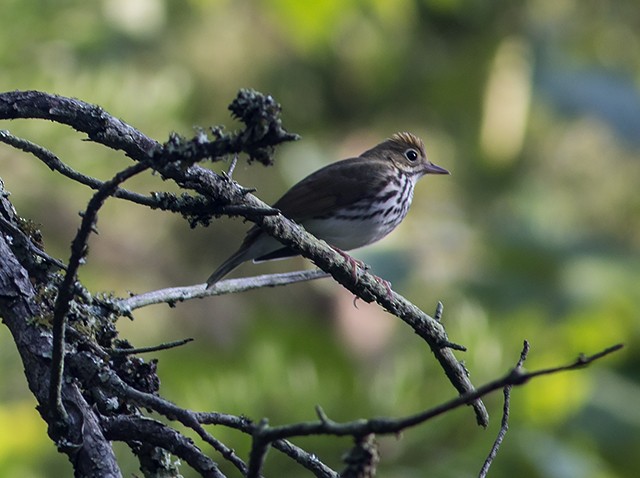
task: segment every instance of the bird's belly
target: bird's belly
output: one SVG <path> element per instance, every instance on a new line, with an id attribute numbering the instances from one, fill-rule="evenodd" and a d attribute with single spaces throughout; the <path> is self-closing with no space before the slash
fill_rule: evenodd
<path id="1" fill-rule="evenodd" d="M 383 238 L 399 225 L 406 215 L 412 200 L 414 181 L 404 174 L 398 181 L 390 181 L 381 191 L 350 204 L 337 208 L 322 216 L 306 219 L 300 222 L 309 232 L 333 246 L 343 250 L 349 250 L 359 248 L 373 243 Z"/>
<path id="2" fill-rule="evenodd" d="M 315 219 L 304 221 L 303 225 L 306 230 L 315 236 L 325 241 L 333 246 L 346 251 L 359 248 L 378 241 L 391 232 L 397 225 L 400 221 L 387 222 L 379 221 L 346 219 L 334 218 L 330 219 Z"/>

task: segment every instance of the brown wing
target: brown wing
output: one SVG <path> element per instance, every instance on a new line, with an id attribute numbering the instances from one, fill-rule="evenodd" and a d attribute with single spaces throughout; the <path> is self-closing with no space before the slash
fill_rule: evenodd
<path id="1" fill-rule="evenodd" d="M 373 194 L 384 186 L 389 179 L 386 161 L 368 158 L 355 157 L 332 163 L 316 171 L 291 187 L 273 206 L 278 209 L 287 217 L 297 222 L 302 222 L 306 219 L 323 216 L 340 207 L 356 202 Z M 259 226 L 255 225 L 247 233 L 238 252 L 248 249 L 263 233 Z M 260 261 L 298 255 L 285 247 L 269 254 L 256 258 Z"/>
<path id="2" fill-rule="evenodd" d="M 306 177 L 291 188 L 272 206 L 281 210 L 284 215 L 293 220 L 298 222 L 314 217 L 321 217 L 340 207 L 353 203 L 370 196 L 383 187 L 388 178 L 388 172 L 383 162 L 368 158 L 357 157 L 344 160 L 330 164 Z"/>

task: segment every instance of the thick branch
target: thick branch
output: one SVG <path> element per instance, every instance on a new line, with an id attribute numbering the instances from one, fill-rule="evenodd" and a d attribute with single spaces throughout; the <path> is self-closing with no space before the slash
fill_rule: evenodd
<path id="1" fill-rule="evenodd" d="M 195 431 L 203 441 L 209 444 L 231 463 L 239 469 L 242 473 L 246 473 L 246 465 L 233 451 L 206 431 L 198 421 L 193 413 L 155 395 L 138 390 L 124 382 L 121 378 L 107 367 L 105 363 L 85 353 L 77 353 L 68 359 L 75 375 L 89 386 L 94 386 L 104 390 L 107 396 L 114 397 L 119 397 L 131 403 L 151 409 L 173 420 L 177 420 L 185 426 Z"/>
<path id="2" fill-rule="evenodd" d="M 221 129 L 213 129 L 217 141 L 208 141 L 201 132 L 187 144 L 175 134 L 162 149 L 159 144 L 131 126 L 107 113 L 100 107 L 76 99 L 43 93 L 38 91 L 15 91 L 0 94 L 0 119 L 37 118 L 49 120 L 70 126 L 77 131 L 86 133 L 92 141 L 105 145 L 113 149 L 124 151 L 132 159 L 143 160 L 156 153 L 164 153 L 171 161 L 188 159 L 193 162 L 206 158 L 219 159 L 229 154 L 245 152 L 253 158 L 266 162 L 271 162 L 272 147 L 280 143 L 294 140 L 298 137 L 283 130 L 278 116 L 280 108 L 270 96 L 265 97 L 248 90 L 241 90 L 238 96 L 230 106 L 232 113 L 248 125 L 248 128 L 236 134 L 223 135 Z"/>
<path id="3" fill-rule="evenodd" d="M 12 335 L 22 359 L 29 387 L 38 403 L 38 409 L 45 419 L 49 421 L 48 405 L 50 369 L 51 334 L 40 324 L 46 311 L 42 305 L 42 298 L 37 295 L 31 283 L 27 272 L 20 263 L 9 244 L 5 241 L 4 236 L 0 235 L 0 314 Z M 98 419 L 91 405 L 87 403 L 74 382 L 66 381 L 62 383 L 62 398 L 68 405 L 69 416 L 66 423 L 65 440 L 60 442 L 59 429 L 49 426 L 49 434 L 61 451 L 67 454 L 75 469 L 78 477 L 90 477 L 94 476 L 115 477 L 121 476 L 116 459 L 110 444 L 103 436 Z M 5 195 L 5 190 L 0 190 L 0 213 L 6 219 L 13 223 L 12 209 Z"/>
<path id="4" fill-rule="evenodd" d="M 104 428 L 106 437 L 110 440 L 129 442 L 139 441 L 146 444 L 150 444 L 167 450 L 185 461 L 204 478 L 224 478 L 216 463 L 204 455 L 200 449 L 188 438 L 171 428 L 155 420 L 143 417 L 127 416 L 118 416 L 116 417 L 103 417 L 101 423 Z"/>

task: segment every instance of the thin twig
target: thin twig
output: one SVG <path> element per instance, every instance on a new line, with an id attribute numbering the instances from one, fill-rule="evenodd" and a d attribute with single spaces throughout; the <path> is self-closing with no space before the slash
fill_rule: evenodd
<path id="1" fill-rule="evenodd" d="M 314 454 L 306 451 L 287 440 L 277 440 L 272 443 L 272 447 L 277 450 L 293 459 L 299 464 L 310 471 L 318 478 L 339 478 L 339 474 L 326 465 Z"/>
<path id="2" fill-rule="evenodd" d="M 184 345 L 195 340 L 192 338 L 186 338 L 181 340 L 165 343 L 159 344 L 154 346 L 135 348 L 127 348 L 111 349 L 107 351 L 110 356 L 117 356 L 138 354 L 154 352 L 159 351 L 166 350 Z"/>
<path id="3" fill-rule="evenodd" d="M 302 466 L 311 471 L 317 478 L 337 478 L 339 474 L 320 461 L 317 456 L 295 445 L 286 439 L 272 441 L 272 447 L 292 458 Z M 245 417 L 215 412 L 193 412 L 198 421 L 204 425 L 216 425 L 223 426 L 243 432 L 250 435 L 254 432 L 255 425 L 252 421 Z"/>
<path id="4" fill-rule="evenodd" d="M 86 175 L 70 167 L 58 158 L 55 154 L 43 147 L 28 140 L 16 136 L 5 130 L 0 130 L 0 141 L 28 153 L 32 154 L 39 159 L 52 170 L 60 173 L 64 176 L 86 186 L 92 189 L 97 190 L 103 187 L 105 182 L 91 176 Z M 132 191 L 120 188 L 116 188 L 113 194 L 114 197 L 125 199 L 138 204 L 153 207 L 158 207 L 158 201 L 151 196 L 145 196 Z"/>
<path id="5" fill-rule="evenodd" d="M 566 365 L 525 373 L 517 369 L 511 371 L 503 377 L 488 383 L 470 392 L 435 407 L 413 415 L 397 419 L 377 418 L 341 423 L 336 422 L 326 417 L 320 421 L 308 422 L 302 422 L 297 424 L 271 427 L 261 432 L 264 438 L 270 441 L 297 436 L 320 435 L 352 436 L 372 433 L 379 434 L 394 434 L 399 433 L 408 428 L 415 426 L 463 405 L 467 405 L 492 392 L 510 385 L 515 386 L 523 385 L 532 379 L 540 376 L 554 374 L 560 372 L 580 369 L 596 360 L 621 349 L 623 345 L 617 344 L 591 356 L 581 356 L 573 362 Z"/>
<path id="6" fill-rule="evenodd" d="M 434 315 L 434 320 L 438 321 L 436 322 L 441 322 L 442 317 L 443 313 L 444 307 L 443 303 L 440 301 L 438 301 Z"/>
<path id="7" fill-rule="evenodd" d="M 322 270 L 314 270 L 300 271 L 278 274 L 268 274 L 244 278 L 222 280 L 209 289 L 206 288 L 206 284 L 162 289 L 141 294 L 120 300 L 115 303 L 116 308 L 127 314 L 136 309 L 155 304 L 167 303 L 171 305 L 186 300 L 242 292 L 259 288 L 281 286 L 298 282 L 313 280 L 330 276 Z"/>
<path id="8" fill-rule="evenodd" d="M 64 369 L 65 326 L 67 313 L 74 294 L 77 272 L 87 250 L 87 243 L 89 236 L 94 229 L 98 211 L 102 206 L 107 198 L 112 195 L 118 185 L 135 175 L 149 168 L 149 164 L 145 162 L 139 162 L 116 174 L 111 180 L 106 182 L 92 197 L 82 217 L 81 225 L 72 243 L 71 254 L 64 279 L 59 288 L 54 308 L 52 333 L 53 338 L 49 404 L 57 419 L 66 422 L 67 414 L 61 399 L 61 387 Z"/>
<path id="9" fill-rule="evenodd" d="M 251 435 L 255 425 L 246 418 L 226 414 L 195 412 L 181 408 L 165 399 L 156 395 L 137 390 L 124 382 L 115 372 L 101 368 L 94 360 L 88 362 L 83 361 L 81 367 L 74 367 L 74 372 L 87 383 L 91 378 L 101 377 L 98 386 L 106 390 L 109 396 L 115 396 L 125 398 L 138 405 L 154 411 L 164 416 L 170 420 L 176 420 L 196 432 L 204 441 L 208 443 L 239 470 L 244 476 L 247 472 L 247 465 L 237 456 L 233 450 L 211 436 L 202 426 L 206 424 L 215 424 L 238 430 Z M 285 440 L 277 440 L 272 443 L 273 447 L 289 456 L 306 468 L 310 470 L 319 478 L 337 478 L 337 474 L 313 455 Z M 72 358 L 77 361 L 80 354 L 75 354 Z"/>
<path id="10" fill-rule="evenodd" d="M 513 385 L 508 385 L 504 387 L 503 392 L 504 397 L 503 412 L 500 430 L 484 463 L 479 474 L 479 478 L 485 478 L 493 461 L 494 460 L 508 430 L 508 425 L 510 410 L 510 396 Z M 525 340 L 523 346 L 519 359 L 514 370 L 520 371 L 526 359 L 530 349 L 528 341 Z"/>
<path id="11" fill-rule="evenodd" d="M 22 240 L 28 250 L 42 259 L 47 262 L 54 265 L 62 270 L 66 270 L 66 265 L 61 261 L 48 255 L 35 244 L 31 238 L 18 227 L 1 216 L 0 217 L 0 229 L 5 231 L 5 233 L 13 237 L 14 240 L 18 239 Z"/>
<path id="12" fill-rule="evenodd" d="M 39 145 L 23 138 L 18 137 L 5 130 L 0 130 L 0 141 L 1 141 L 22 151 L 32 154 L 39 159 L 52 170 L 58 172 L 64 176 L 97 191 L 104 186 L 105 182 L 75 170 L 59 159 L 54 153 Z M 160 200 L 160 192 L 148 196 L 122 188 L 116 188 L 111 196 L 152 208 L 156 208 L 176 213 L 186 213 L 186 203 L 182 203 L 182 208 L 172 207 L 170 203 Z M 259 207 L 244 205 L 226 205 L 217 207 L 216 213 L 232 216 L 243 216 L 278 215 L 280 210 L 269 207 Z"/>
<path id="13" fill-rule="evenodd" d="M 226 171 L 226 176 L 230 179 L 232 179 L 233 174 L 238 161 L 238 153 L 234 154 L 230 164 L 227 173 Z"/>
<path id="14" fill-rule="evenodd" d="M 590 356 L 581 355 L 570 364 L 525 373 L 520 369 L 528 351 L 528 344 L 526 344 L 517 366 L 503 377 L 488 383 L 469 393 L 417 414 L 397 419 L 380 418 L 364 419 L 341 423 L 331 420 L 320 407 L 315 407 L 319 420 L 275 427 L 269 427 L 264 423 L 257 425 L 242 417 L 218 413 L 193 412 L 199 423 L 227 426 L 255 436 L 259 432 L 261 451 L 269 442 L 276 448 L 281 450 L 280 444 L 286 442 L 287 438 L 313 435 L 362 436 L 372 433 L 379 434 L 395 434 L 459 407 L 470 403 L 492 392 L 502 388 L 523 385 L 533 378 L 565 371 L 578 370 L 595 361 L 621 349 L 624 345 L 618 344 Z M 320 473 L 316 476 L 331 476 Z M 298 461 L 305 466 L 306 461 Z"/>
<path id="15" fill-rule="evenodd" d="M 102 417 L 101 424 L 106 437 L 110 440 L 130 443 L 138 441 L 165 449 L 186 462 L 203 477 L 212 478 L 225 478 L 224 474 L 220 471 L 218 465 L 197 447 L 190 438 L 156 420 L 147 417 L 125 416 Z"/>

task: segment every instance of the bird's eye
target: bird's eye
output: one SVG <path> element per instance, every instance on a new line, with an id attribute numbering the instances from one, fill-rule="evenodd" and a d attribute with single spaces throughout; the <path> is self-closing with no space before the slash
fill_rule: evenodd
<path id="1" fill-rule="evenodd" d="M 417 160 L 419 156 L 418 152 L 413 149 L 407 149 L 404 154 L 407 159 L 411 162 L 413 162 Z"/>

